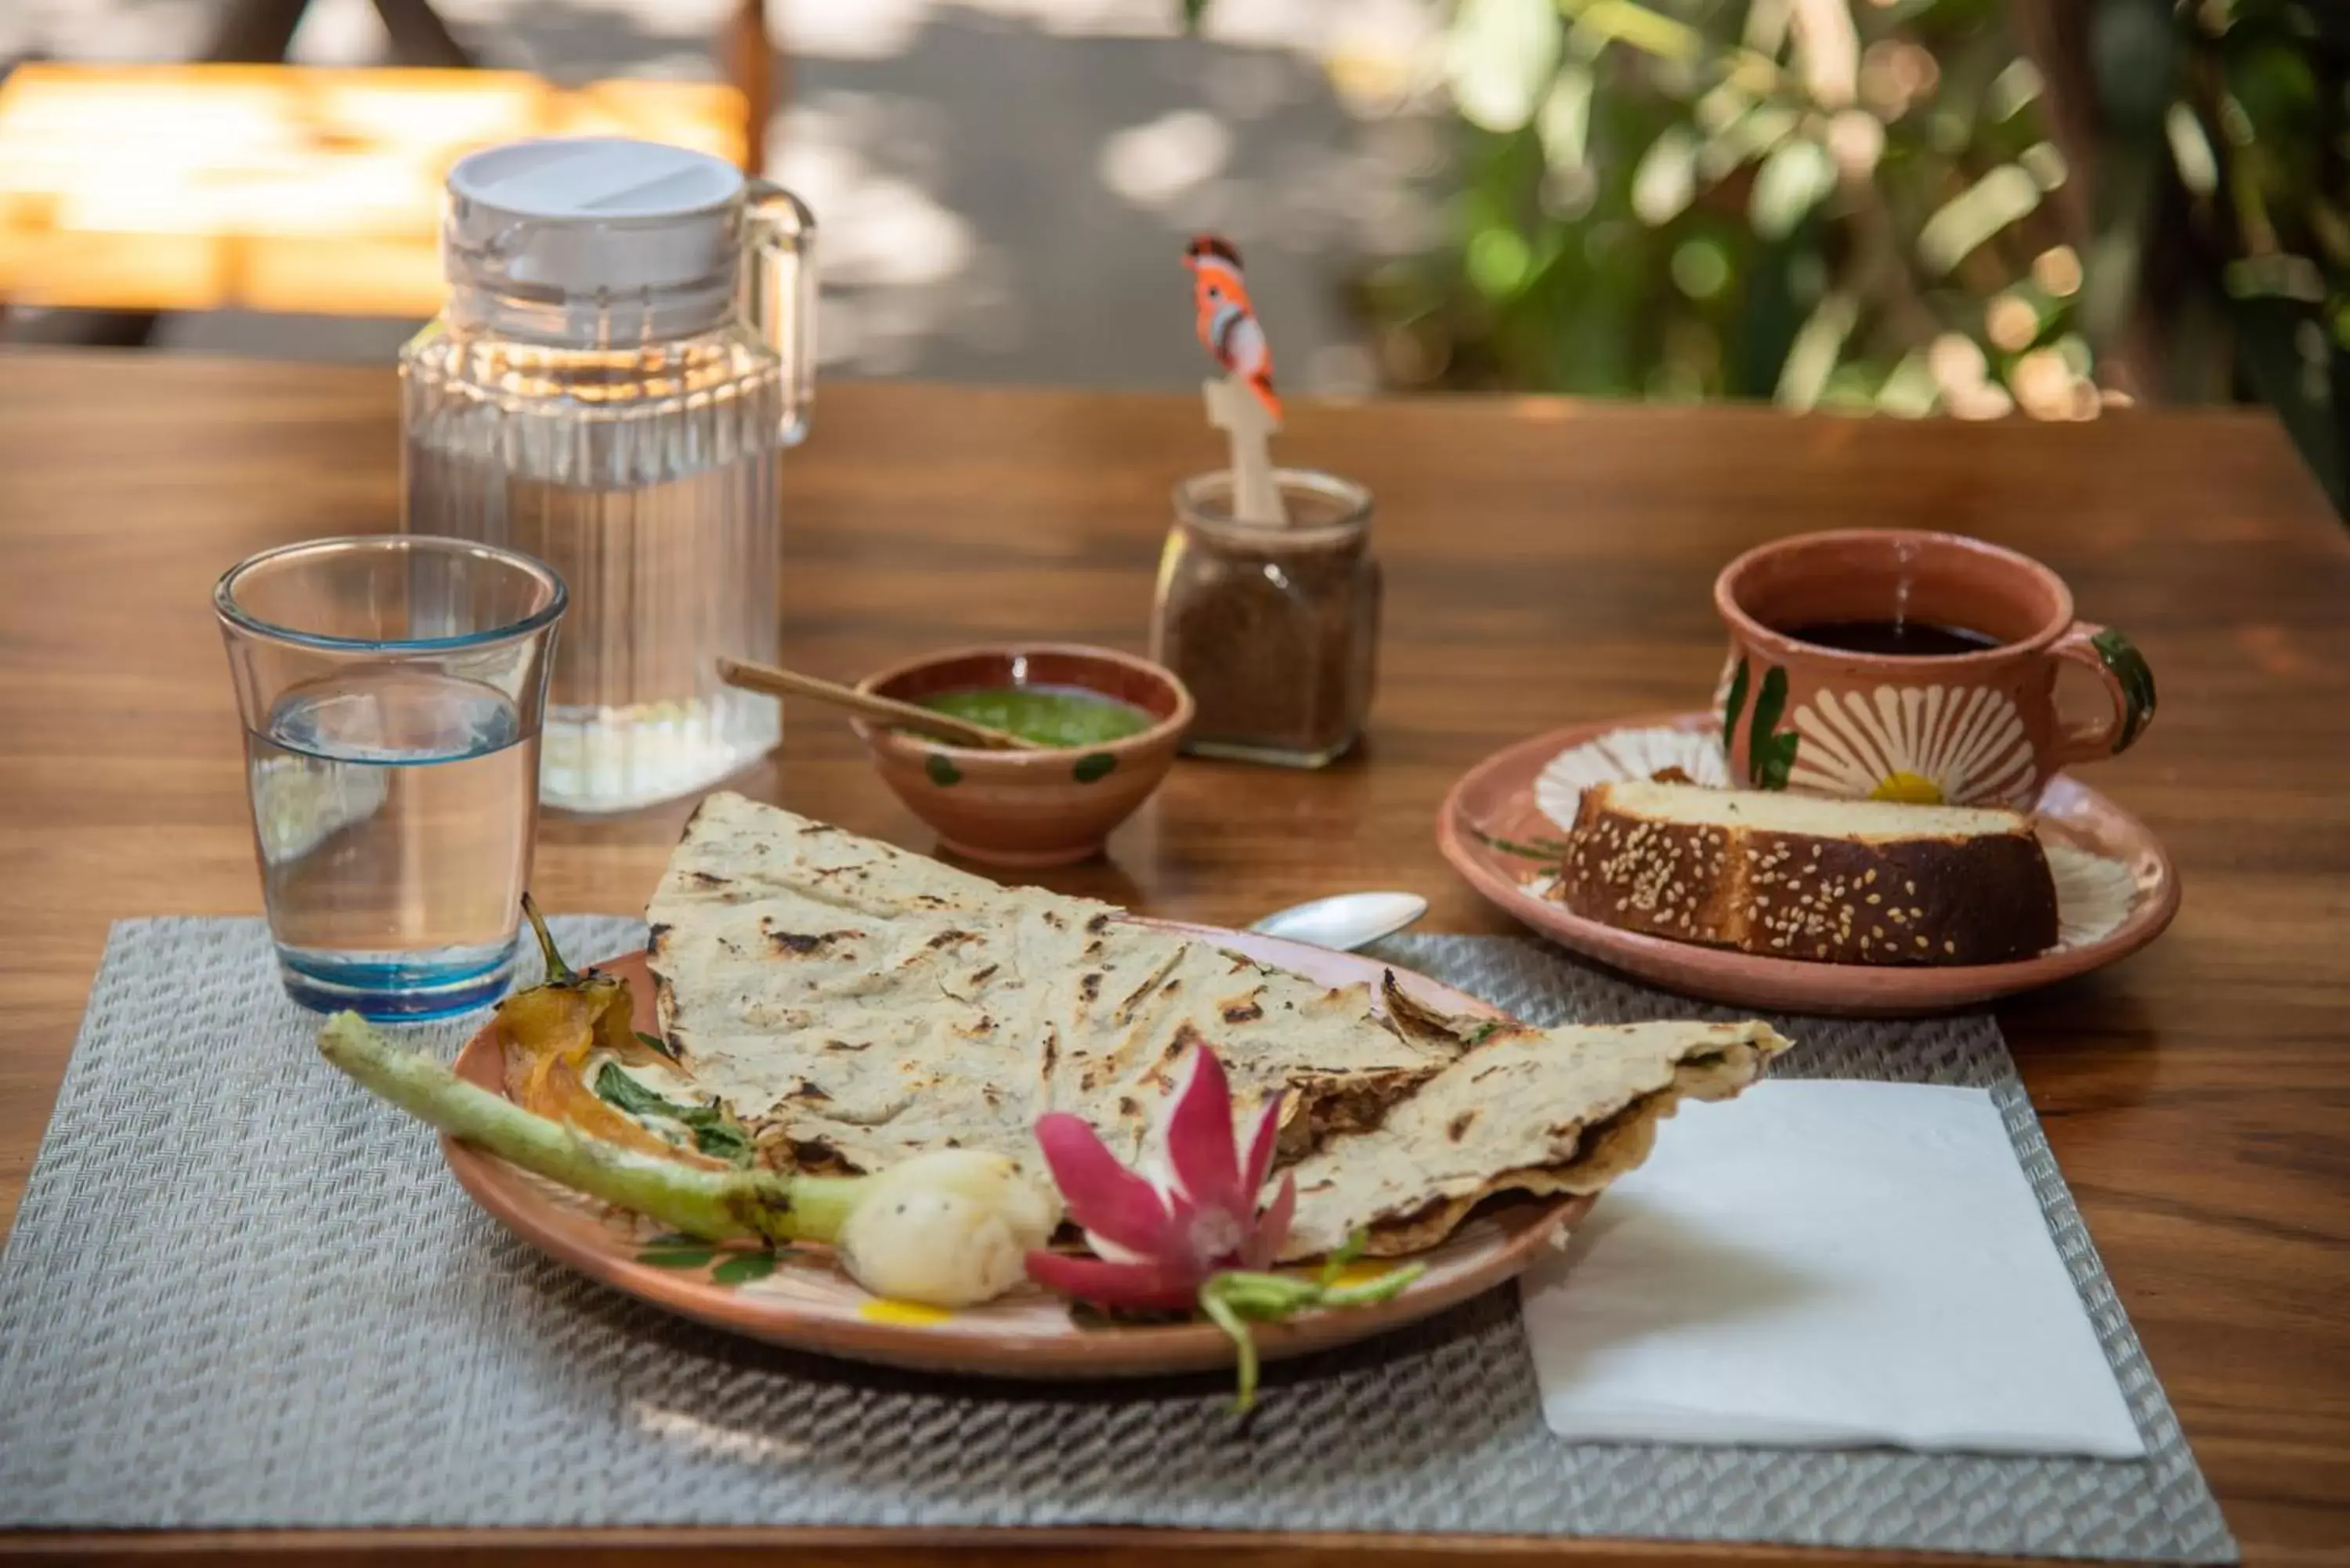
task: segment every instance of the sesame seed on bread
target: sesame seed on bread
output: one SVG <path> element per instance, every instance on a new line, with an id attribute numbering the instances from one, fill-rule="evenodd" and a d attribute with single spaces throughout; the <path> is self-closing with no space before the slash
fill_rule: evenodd
<path id="1" fill-rule="evenodd" d="M 2009 810 L 1831 799 L 1769 792 L 1720 790 L 1671 783 L 1620 782 L 1585 791 L 1553 897 L 1578 914 L 1622 929 L 1771 957 L 1879 965 L 1963 965 L 2009 961 L 2040 953 L 2057 940 L 2057 912 L 2053 877 L 2028 817 Z"/>

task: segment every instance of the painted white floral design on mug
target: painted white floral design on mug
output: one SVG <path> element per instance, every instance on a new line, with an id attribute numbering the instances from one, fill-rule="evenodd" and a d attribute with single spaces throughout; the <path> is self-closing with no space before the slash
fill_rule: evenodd
<path id="1" fill-rule="evenodd" d="M 1792 724 L 1802 739 L 1787 782 L 1793 789 L 1928 805 L 1949 804 L 2028 805 L 2033 794 L 2034 758 L 2021 714 L 2008 695 L 1988 687 L 1879 687 L 1867 691 L 1826 691 L 1796 709 Z"/>

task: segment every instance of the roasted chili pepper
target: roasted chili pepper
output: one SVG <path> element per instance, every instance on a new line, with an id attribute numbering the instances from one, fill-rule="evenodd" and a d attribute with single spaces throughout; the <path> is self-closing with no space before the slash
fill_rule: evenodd
<path id="1" fill-rule="evenodd" d="M 508 1097 L 533 1112 L 565 1123 L 604 1141 L 700 1165 L 723 1168 L 738 1161 L 710 1157 L 663 1139 L 598 1093 L 586 1077 L 590 1060 L 600 1054 L 625 1063 L 643 1064 L 669 1058 L 633 1032 L 633 997 L 627 980 L 593 969 L 576 972 L 563 959 L 535 902 L 525 894 L 522 905 L 541 948 L 547 976 L 541 984 L 509 995 L 496 1009 L 497 1023 L 506 1039 L 505 1080 Z M 725 1147 L 749 1149 L 747 1137 L 727 1140 Z"/>

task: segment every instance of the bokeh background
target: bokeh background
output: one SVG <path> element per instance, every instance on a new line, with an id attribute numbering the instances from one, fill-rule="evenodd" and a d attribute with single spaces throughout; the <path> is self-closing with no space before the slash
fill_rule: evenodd
<path id="1" fill-rule="evenodd" d="M 429 11 L 473 62 L 557 81 L 727 79 L 729 34 L 753 10 L 773 103 L 755 132 L 768 171 L 806 195 L 824 222 L 824 358 L 836 373 L 1173 388 L 1199 379 L 1179 254 L 1189 233 L 1212 227 L 1240 244 L 1288 386 L 1318 393 L 1537 390 L 1673 401 L 1741 397 L 1878 417 L 2095 419 L 2139 403 L 2260 400 L 2275 407 L 2338 506 L 2350 278 L 2350 5 L 2245 0 L 429 0 Z M 0 9 L 0 63 L 194 60 L 232 49 L 244 0 L 15 0 Z M 136 335 L 159 348 L 385 360 L 413 317 L 215 309 L 168 312 Z M 291 61 L 348 67 L 410 57 L 411 5 L 309 0 L 283 42 Z M 105 340 L 120 324 L 33 300 L 11 309 L 0 334 L 20 340 Z"/>

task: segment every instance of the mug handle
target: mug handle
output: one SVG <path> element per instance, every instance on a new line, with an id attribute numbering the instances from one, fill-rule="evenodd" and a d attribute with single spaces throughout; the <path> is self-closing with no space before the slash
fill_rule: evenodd
<path id="1" fill-rule="evenodd" d="M 2113 711 L 2108 718 L 2069 724 L 2055 738 L 2056 765 L 2060 767 L 2116 754 L 2129 748 L 2149 724 L 2156 711 L 2157 697 L 2153 675 L 2144 657 L 2120 631 L 2092 623 L 2077 620 L 2048 649 L 2052 658 L 2085 667 L 2099 678 L 2113 701 Z"/>

